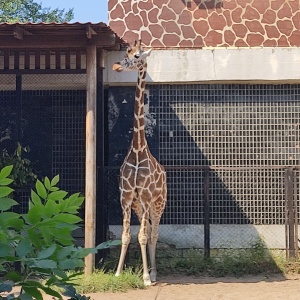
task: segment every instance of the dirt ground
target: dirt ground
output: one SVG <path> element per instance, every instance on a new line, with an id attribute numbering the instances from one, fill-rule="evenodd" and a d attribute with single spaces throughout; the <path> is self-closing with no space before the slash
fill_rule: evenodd
<path id="1" fill-rule="evenodd" d="M 261 276 L 250 276 L 238 278 L 227 277 L 223 278 L 199 277 L 178 277 L 178 276 L 163 278 L 155 285 L 142 290 L 131 290 L 125 293 L 100 293 L 90 294 L 92 300 L 98 300 L 185 300 L 278 300 L 300 300 L 300 275 L 294 276 L 273 275 L 269 277 Z"/>

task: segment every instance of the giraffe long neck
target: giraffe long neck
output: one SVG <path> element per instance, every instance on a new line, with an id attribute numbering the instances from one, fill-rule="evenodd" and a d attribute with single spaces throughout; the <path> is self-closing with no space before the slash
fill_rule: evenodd
<path id="1" fill-rule="evenodd" d="M 133 148 L 136 152 L 143 151 L 147 145 L 147 143 L 145 135 L 145 131 L 144 108 L 144 98 L 145 86 L 147 70 L 147 66 L 145 65 L 140 69 L 138 71 L 138 77 L 135 95 L 134 116 L 134 126 L 133 139 L 132 144 Z"/>

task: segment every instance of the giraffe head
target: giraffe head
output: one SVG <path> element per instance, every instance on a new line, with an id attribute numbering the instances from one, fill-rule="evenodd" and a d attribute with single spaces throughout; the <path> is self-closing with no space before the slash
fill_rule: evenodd
<path id="1" fill-rule="evenodd" d="M 128 47 L 126 51 L 126 53 L 123 60 L 114 64 L 113 66 L 113 70 L 120 72 L 124 70 L 136 70 L 144 68 L 146 65 L 146 60 L 147 56 L 149 56 L 151 52 L 151 49 L 150 49 L 146 51 L 142 48 L 141 41 L 141 40 L 134 42 L 134 45 Z"/>

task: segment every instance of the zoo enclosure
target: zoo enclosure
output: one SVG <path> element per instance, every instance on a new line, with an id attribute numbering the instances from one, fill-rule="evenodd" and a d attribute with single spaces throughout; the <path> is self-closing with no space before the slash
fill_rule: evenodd
<path id="1" fill-rule="evenodd" d="M 148 126 L 148 140 L 153 153 L 167 169 L 168 181 L 168 204 L 162 218 L 160 229 L 160 241 L 182 248 L 210 248 L 242 248 L 250 247 L 261 238 L 268 248 L 286 248 L 286 243 L 296 249 L 294 236 L 297 232 L 297 223 L 299 216 L 298 205 L 294 207 L 297 212 L 288 214 L 286 210 L 286 199 L 292 199 L 299 205 L 299 125 L 300 109 L 299 102 L 300 94 L 299 85 L 282 84 L 278 85 L 254 84 L 218 84 L 204 85 L 192 84 L 190 85 L 169 85 L 151 86 L 146 96 L 146 111 L 150 105 L 151 109 L 147 116 Z M 109 89 L 110 130 L 109 134 L 110 148 L 108 174 L 109 200 L 108 205 L 110 229 L 112 236 L 119 237 L 121 232 L 121 212 L 119 204 L 117 185 L 118 169 L 129 146 L 130 141 L 131 119 L 127 120 L 133 104 L 134 89 L 114 87 Z M 292 192 L 286 190 L 286 170 L 292 170 L 295 181 Z M 292 222 L 291 215 L 297 215 L 295 228 L 291 225 L 289 232 L 284 225 Z M 209 174 L 209 189 L 204 194 L 206 180 L 204 174 Z M 209 235 L 204 225 L 210 223 Z M 205 199 L 209 199 L 209 210 L 205 203 Z M 138 228 L 132 227 L 135 234 Z"/>
<path id="2" fill-rule="evenodd" d="M 162 219 L 160 240 L 177 247 L 211 248 L 248 247 L 261 236 L 269 248 L 285 248 L 287 244 L 290 256 L 298 250 L 294 239 L 297 235 L 299 212 L 299 106 L 300 90 L 297 84 L 268 85 L 222 84 L 195 84 L 191 85 L 150 85 L 146 97 L 147 138 L 152 152 L 168 169 L 168 204 Z M 32 149 L 32 157 L 39 158 L 44 175 L 62 173 L 62 187 L 71 192 L 84 190 L 84 146 L 85 142 L 84 127 L 84 112 L 86 103 L 85 74 L 51 74 L 22 74 L 16 74 L 12 70 L 1 75 L 1 86 L 2 122 L 7 122 L 14 127 L 15 141 L 18 134 L 25 134 Z M 108 142 L 104 151 L 106 168 L 105 189 L 102 194 L 103 199 L 107 196 L 108 201 L 101 208 L 105 217 L 98 226 L 103 233 L 109 224 L 110 236 L 119 237 L 121 230 L 121 214 L 117 184 L 119 167 L 128 149 L 131 136 L 134 88 L 126 87 L 107 87 L 106 94 L 105 136 Z M 286 199 L 294 199 L 294 206 L 286 205 Z M 17 100 L 21 96 L 22 106 Z M 23 131 L 22 122 L 27 129 Z M 287 181 L 287 176 L 294 179 Z"/>

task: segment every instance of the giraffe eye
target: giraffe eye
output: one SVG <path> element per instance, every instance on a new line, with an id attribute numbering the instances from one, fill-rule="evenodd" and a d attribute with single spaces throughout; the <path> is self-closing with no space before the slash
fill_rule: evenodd
<path id="1" fill-rule="evenodd" d="M 132 48 L 128 48 L 127 51 L 129 54 L 132 50 Z"/>

